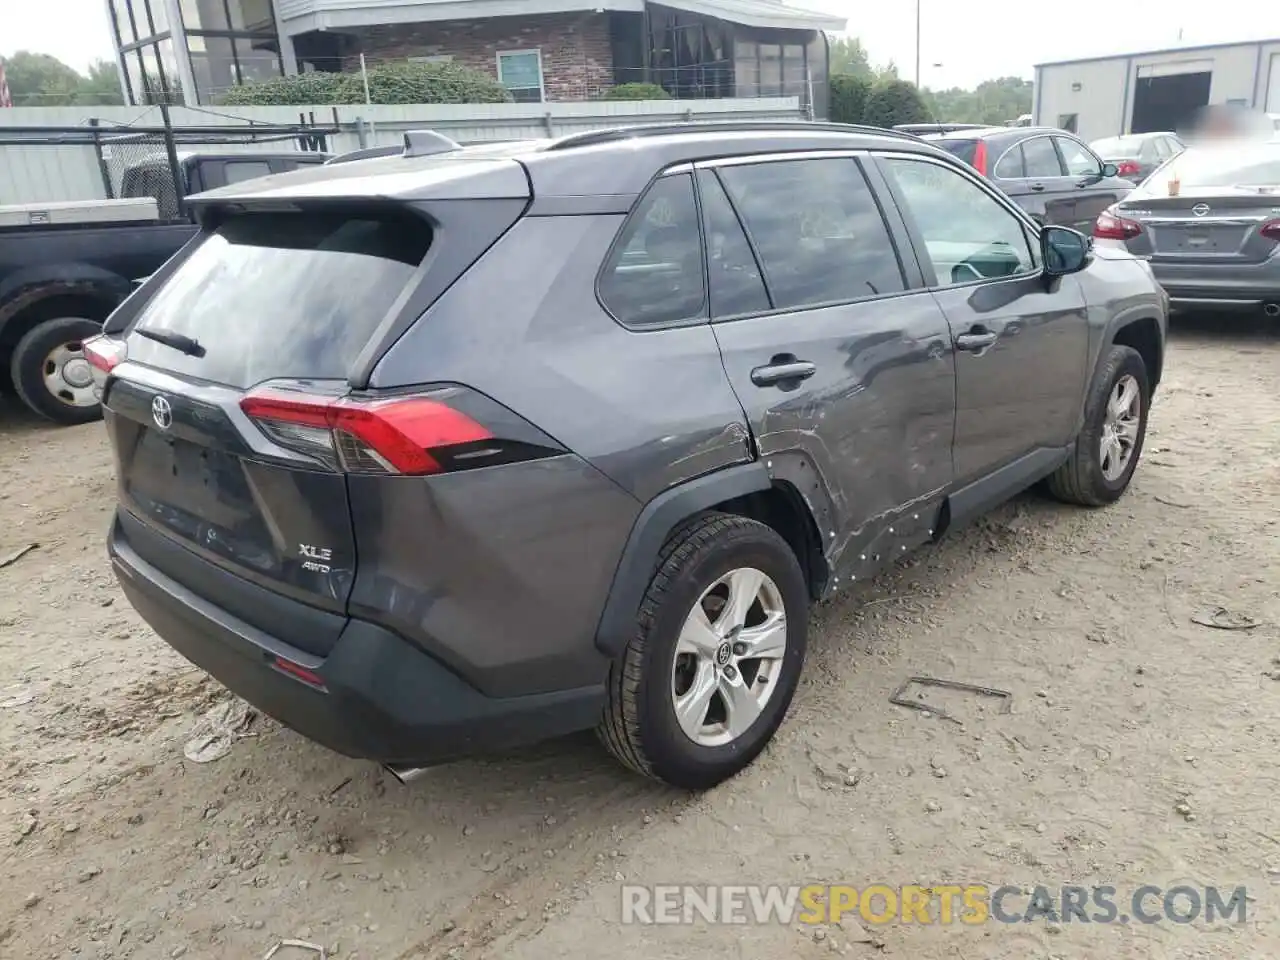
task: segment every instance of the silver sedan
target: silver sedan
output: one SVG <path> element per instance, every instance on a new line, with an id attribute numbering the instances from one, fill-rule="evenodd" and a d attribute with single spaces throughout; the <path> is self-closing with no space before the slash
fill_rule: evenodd
<path id="1" fill-rule="evenodd" d="M 1192 146 L 1156 170 L 1144 183 L 1100 216 L 1094 227 L 1095 245 L 1118 247 L 1150 260 L 1153 272 L 1170 297 L 1173 309 L 1265 310 L 1267 316 L 1280 317 L 1280 139 L 1267 142 L 1218 142 Z"/>

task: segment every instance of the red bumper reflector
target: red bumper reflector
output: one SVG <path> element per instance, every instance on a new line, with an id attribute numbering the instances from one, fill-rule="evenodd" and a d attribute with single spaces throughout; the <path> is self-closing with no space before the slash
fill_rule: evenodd
<path id="1" fill-rule="evenodd" d="M 312 687 L 322 691 L 326 689 L 325 683 L 322 677 L 312 670 L 301 665 L 276 655 L 271 662 L 276 669 Z"/>

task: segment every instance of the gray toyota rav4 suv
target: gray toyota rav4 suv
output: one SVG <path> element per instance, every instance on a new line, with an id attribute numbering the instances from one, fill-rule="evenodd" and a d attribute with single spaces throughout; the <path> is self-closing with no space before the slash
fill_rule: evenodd
<path id="1" fill-rule="evenodd" d="M 461 148 L 433 135 L 409 135 L 403 153 L 237 184 L 194 200 L 202 233 L 119 308 L 87 350 L 96 368 L 117 465 L 119 502 L 108 547 L 125 595 L 165 641 L 265 712 L 337 752 L 382 761 L 405 778 L 431 763 L 593 727 L 621 762 L 681 787 L 706 788 L 748 765 L 782 723 L 803 667 L 808 603 L 837 594 L 1037 481 L 1068 502 L 1100 506 L 1121 497 L 1139 460 L 1152 392 L 1161 374 L 1167 303 L 1144 262 L 1059 227 L 1040 227 L 970 167 L 917 138 L 891 130 L 802 123 L 656 126 L 592 132 L 544 141 Z"/>

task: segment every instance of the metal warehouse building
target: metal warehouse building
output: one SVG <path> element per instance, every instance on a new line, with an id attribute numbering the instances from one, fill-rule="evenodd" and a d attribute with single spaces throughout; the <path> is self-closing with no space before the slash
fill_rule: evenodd
<path id="1" fill-rule="evenodd" d="M 1195 109 L 1210 104 L 1240 105 L 1280 114 L 1280 39 L 1161 50 L 1104 58 L 1095 58 L 1039 64 L 1035 67 L 1034 122 L 1074 131 L 1087 140 L 1127 133 L 1174 130 Z"/>

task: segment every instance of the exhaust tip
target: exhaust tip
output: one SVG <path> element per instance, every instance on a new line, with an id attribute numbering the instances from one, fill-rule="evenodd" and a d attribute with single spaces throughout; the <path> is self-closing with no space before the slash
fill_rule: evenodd
<path id="1" fill-rule="evenodd" d="M 1280 316 L 1280 303 L 1268 303 L 1264 305 L 1264 311 L 1267 317 L 1275 317 Z"/>
<path id="2" fill-rule="evenodd" d="M 407 785 L 421 778 L 428 772 L 430 768 L 393 764 L 384 764 L 383 768 L 402 784 Z"/>

